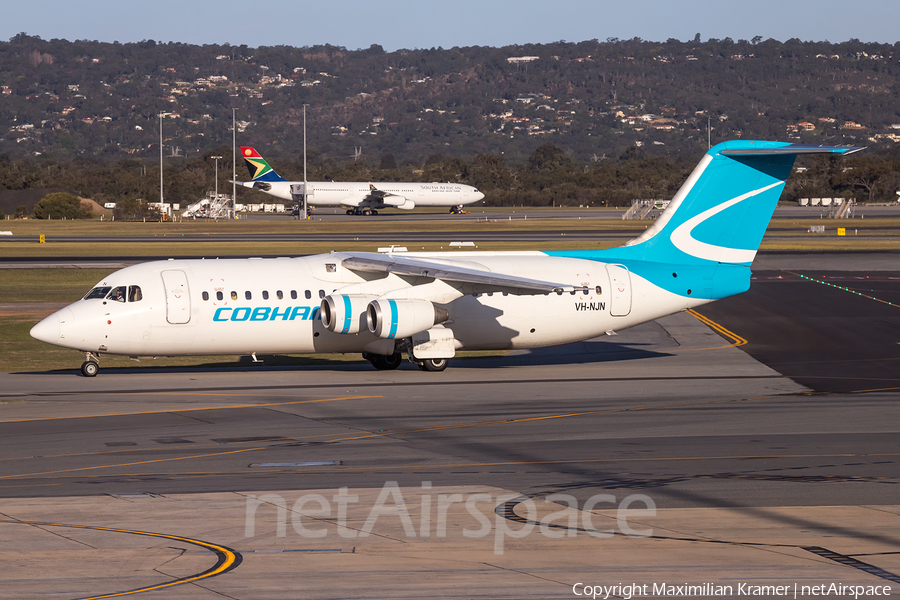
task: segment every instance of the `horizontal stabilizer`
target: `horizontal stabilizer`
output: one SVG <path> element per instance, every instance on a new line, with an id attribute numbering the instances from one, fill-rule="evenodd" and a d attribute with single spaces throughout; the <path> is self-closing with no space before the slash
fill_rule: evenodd
<path id="1" fill-rule="evenodd" d="M 817 145 L 797 144 L 790 144 L 779 147 L 772 147 L 760 148 L 756 147 L 740 148 L 726 148 L 719 153 L 726 156 L 751 155 L 770 155 L 789 154 L 793 155 L 808 154 L 835 154 L 845 156 L 863 150 L 865 147 L 838 147 Z"/>

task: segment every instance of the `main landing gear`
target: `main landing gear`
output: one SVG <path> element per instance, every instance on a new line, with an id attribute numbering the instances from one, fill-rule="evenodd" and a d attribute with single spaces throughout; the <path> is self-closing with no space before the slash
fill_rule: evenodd
<path id="1" fill-rule="evenodd" d="M 443 371 L 447 368 L 449 360 L 445 358 L 439 359 L 429 359 L 419 360 L 418 363 L 419 368 L 424 371 L 435 372 Z"/>
<path id="2" fill-rule="evenodd" d="M 99 363 L 96 357 L 93 356 L 91 352 L 86 352 L 85 355 L 86 361 L 81 366 L 81 372 L 86 377 L 95 377 L 99 371 Z"/>
<path id="3" fill-rule="evenodd" d="M 378 214 L 378 211 L 374 209 L 366 208 L 361 209 L 357 207 L 358 208 L 347 209 L 346 214 L 349 215 L 356 215 L 373 216 Z"/>
<path id="4" fill-rule="evenodd" d="M 391 355 L 384 355 L 368 353 L 363 353 L 363 357 L 371 363 L 373 367 L 379 370 L 393 370 L 398 368 L 402 362 L 402 356 L 399 351 Z M 410 362 L 417 365 L 421 370 L 431 372 L 437 372 L 444 371 L 449 364 L 449 360 L 445 358 L 437 359 L 420 359 L 410 356 Z"/>
<path id="5" fill-rule="evenodd" d="M 377 370 L 393 370 L 398 368 L 402 362 L 402 357 L 401 353 L 397 352 L 390 355 L 383 355 L 367 353 L 363 353 L 363 357 L 371 363 Z"/>

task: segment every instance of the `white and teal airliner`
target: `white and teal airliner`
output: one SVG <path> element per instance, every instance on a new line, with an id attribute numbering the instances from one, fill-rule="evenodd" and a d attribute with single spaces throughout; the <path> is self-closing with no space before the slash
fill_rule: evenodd
<path id="1" fill-rule="evenodd" d="M 340 252 L 314 256 L 268 259 L 188 260 L 153 261 L 118 270 L 99 282 L 82 299 L 48 316 L 30 331 L 40 341 L 85 352 L 82 374 L 94 376 L 102 355 L 159 356 L 276 353 L 360 353 L 379 369 L 394 369 L 402 363 L 402 354 L 425 371 L 442 371 L 458 349 L 500 350 L 549 346 L 589 339 L 746 291 L 750 286 L 751 265 L 797 154 L 848 154 L 861 148 L 813 146 L 762 141 L 732 141 L 715 146 L 707 152 L 657 221 L 638 237 L 620 247 L 602 250 L 539 252 L 386 253 Z"/>

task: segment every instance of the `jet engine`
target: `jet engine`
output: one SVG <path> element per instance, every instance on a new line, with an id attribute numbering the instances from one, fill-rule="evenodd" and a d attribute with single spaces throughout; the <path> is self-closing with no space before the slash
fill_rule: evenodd
<path id="1" fill-rule="evenodd" d="M 390 195 L 382 198 L 381 201 L 384 205 L 404 210 L 412 210 L 416 207 L 414 200 L 398 195 Z"/>
<path id="2" fill-rule="evenodd" d="M 354 334 L 365 329 L 367 306 L 369 302 L 378 296 L 357 294 L 353 295 L 333 294 L 325 297 L 321 302 L 320 313 L 323 324 L 329 331 L 346 334 Z"/>
<path id="3" fill-rule="evenodd" d="M 411 299 L 393 299 L 379 298 L 369 303 L 366 313 L 367 326 L 369 331 L 381 338 L 391 339 L 408 337 L 412 335 L 429 329 L 436 324 L 449 320 L 449 313 L 446 309 L 439 307 L 428 301 Z"/>

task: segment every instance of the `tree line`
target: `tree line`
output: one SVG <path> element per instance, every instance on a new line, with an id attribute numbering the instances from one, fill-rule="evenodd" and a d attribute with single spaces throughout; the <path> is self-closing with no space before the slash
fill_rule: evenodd
<path id="1" fill-rule="evenodd" d="M 500 154 L 476 154 L 468 158 L 433 154 L 420 163 L 400 162 L 386 153 L 376 165 L 365 160 L 334 161 L 322 155 L 313 155 L 308 166 L 309 181 L 388 181 L 459 182 L 475 186 L 485 194 L 485 206 L 570 206 L 627 207 L 636 199 L 671 199 L 698 161 L 700 153 L 686 153 L 675 157 L 647 155 L 641 148 L 627 148 L 621 155 L 580 162 L 560 147 L 546 142 L 533 151 L 525 163 L 511 164 Z M 12 161 L 0 155 L 0 210 L 11 215 L 55 219 L 53 210 L 59 209 L 57 193 L 25 206 L 3 199 L 18 190 L 59 190 L 103 204 L 115 201 L 119 219 L 140 219 L 153 216 L 148 205 L 159 200 L 159 162 L 141 159 L 111 160 L 80 158 L 62 163 L 34 157 Z M 787 201 L 803 197 L 855 197 L 861 202 L 894 201 L 900 186 L 900 152 L 865 152 L 847 158 L 801 157 L 782 197 Z M 165 200 L 185 206 L 200 199 L 216 186 L 214 156 L 229 156 L 230 149 L 221 147 L 200 157 L 164 161 Z M 302 180 L 303 166 L 299 160 L 270 161 L 283 178 Z M 238 202 L 253 203 L 268 199 L 259 192 L 239 187 Z M 218 187 L 221 192 L 231 189 L 231 171 L 220 164 Z M 240 163 L 238 179 L 247 179 L 245 167 Z M 67 218 L 84 218 L 88 214 L 66 213 Z"/>

